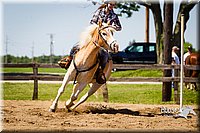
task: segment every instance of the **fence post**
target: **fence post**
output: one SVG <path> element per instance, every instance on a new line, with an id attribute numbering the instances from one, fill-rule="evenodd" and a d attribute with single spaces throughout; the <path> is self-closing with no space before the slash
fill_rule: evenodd
<path id="1" fill-rule="evenodd" d="M 34 63 L 33 66 L 33 71 L 34 83 L 34 87 L 32 100 L 37 100 L 38 98 L 38 81 L 37 77 L 38 73 L 38 64 Z"/>
<path id="2" fill-rule="evenodd" d="M 175 100 L 176 104 L 179 104 L 180 103 L 179 94 L 178 88 L 179 86 L 178 82 L 174 82 L 174 102 Z M 174 73 L 175 77 L 178 77 L 179 75 L 179 69 L 174 69 Z"/>

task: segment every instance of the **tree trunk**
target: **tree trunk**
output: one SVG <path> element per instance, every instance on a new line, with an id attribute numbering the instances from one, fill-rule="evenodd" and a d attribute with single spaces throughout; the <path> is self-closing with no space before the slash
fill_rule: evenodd
<path id="1" fill-rule="evenodd" d="M 187 3 L 185 1 L 181 3 L 174 31 L 174 33 L 172 36 L 173 20 L 173 3 L 167 2 L 164 3 L 164 13 L 165 21 L 163 25 L 162 20 L 162 18 L 160 6 L 160 2 L 148 2 L 140 1 L 140 5 L 147 6 L 150 8 L 153 14 L 155 26 L 156 38 L 157 55 L 158 57 L 157 63 L 171 64 L 171 49 L 173 45 L 176 45 L 180 47 L 180 30 L 181 30 L 180 26 L 181 14 L 184 13 L 185 17 L 185 27 L 186 29 L 186 24 L 189 19 L 189 13 L 195 5 L 196 3 L 191 1 Z M 171 82 L 167 82 L 163 83 L 163 95 L 162 100 L 165 101 L 170 101 L 171 99 Z M 171 70 L 165 70 L 162 76 L 171 77 Z M 162 44 L 162 37 L 163 39 L 163 46 Z M 164 33 L 163 31 L 164 29 Z M 172 37 L 173 35 L 173 39 Z M 164 61 L 163 59 L 164 57 Z"/>
<path id="2" fill-rule="evenodd" d="M 181 14 L 184 14 L 184 32 L 186 29 L 186 25 L 188 21 L 190 16 L 189 13 L 193 8 L 196 4 L 197 3 L 189 3 L 183 2 L 180 4 L 179 11 L 177 17 L 177 19 L 174 30 L 173 39 L 173 45 L 175 45 L 179 47 L 180 49 L 181 43 Z"/>
<path id="3" fill-rule="evenodd" d="M 163 30 L 164 30 L 163 34 L 164 40 L 163 39 L 164 47 L 164 64 L 171 64 L 171 59 L 172 37 L 173 20 L 173 2 L 165 2 L 164 5 L 164 21 Z M 171 94 L 172 96 L 171 91 L 172 93 L 171 86 L 171 82 L 163 82 L 162 93 L 162 101 L 170 101 L 171 99 Z M 171 70 L 164 70 L 163 77 L 171 77 Z"/>
<path id="4" fill-rule="evenodd" d="M 156 36 L 156 40 L 157 58 L 158 56 L 157 61 L 157 63 L 161 64 L 162 63 L 162 59 L 163 55 L 162 54 L 163 46 L 161 45 L 161 41 L 163 30 L 162 16 L 161 14 L 160 3 L 159 1 L 155 2 L 148 2 L 140 1 L 139 4 L 146 7 L 150 7 L 149 8 L 152 12 L 154 19 L 155 30 Z"/>
<path id="5" fill-rule="evenodd" d="M 162 58 L 163 56 L 162 52 L 163 48 L 161 44 L 161 40 L 163 31 L 163 26 L 161 13 L 160 4 L 158 1 L 157 3 L 153 3 L 151 6 L 151 8 L 150 8 L 153 14 L 155 27 L 156 37 L 156 42 L 157 54 L 158 58 L 157 59 L 157 63 L 161 64 L 163 60 Z"/>

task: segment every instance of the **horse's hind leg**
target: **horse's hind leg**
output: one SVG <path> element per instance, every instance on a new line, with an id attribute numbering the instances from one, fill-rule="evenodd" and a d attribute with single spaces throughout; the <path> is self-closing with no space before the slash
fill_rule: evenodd
<path id="1" fill-rule="evenodd" d="M 65 105 L 67 109 L 68 109 L 75 104 L 72 102 L 75 101 L 78 97 L 79 93 L 80 94 L 87 84 L 85 83 L 78 83 L 74 85 L 72 94 L 71 95 L 69 100 L 65 102 L 67 103 Z"/>
<path id="2" fill-rule="evenodd" d="M 87 93 L 83 96 L 81 98 L 75 105 L 71 107 L 71 110 L 73 110 L 81 104 L 86 101 L 88 97 L 95 93 L 101 86 L 103 84 L 99 84 L 95 82 L 95 84 L 94 82 L 92 86 Z"/>
<path id="3" fill-rule="evenodd" d="M 108 95 L 108 91 L 107 84 L 106 83 L 101 86 L 101 87 L 103 95 L 103 98 L 104 102 L 108 102 L 108 98 L 109 100 Z"/>
<path id="4" fill-rule="evenodd" d="M 97 99 L 99 95 L 102 94 L 103 94 L 103 98 L 104 102 L 108 102 L 108 89 L 106 83 L 102 85 L 94 94 Z"/>
<path id="5" fill-rule="evenodd" d="M 197 86 L 196 82 L 192 82 L 190 88 L 192 89 L 190 90 L 195 90 L 196 91 L 197 90 Z"/>
<path id="6" fill-rule="evenodd" d="M 57 107 L 57 105 L 59 98 L 64 91 L 66 86 L 69 81 L 69 77 L 67 73 L 66 74 L 63 81 L 61 86 L 58 90 L 57 96 L 56 97 L 49 109 L 50 112 L 55 112 L 55 111 Z"/>
<path id="7" fill-rule="evenodd" d="M 194 90 L 197 91 L 198 89 L 197 90 L 197 85 L 195 81 L 194 84 Z"/>
<path id="8" fill-rule="evenodd" d="M 190 89 L 190 83 L 188 82 L 186 82 L 185 85 L 188 90 Z"/>

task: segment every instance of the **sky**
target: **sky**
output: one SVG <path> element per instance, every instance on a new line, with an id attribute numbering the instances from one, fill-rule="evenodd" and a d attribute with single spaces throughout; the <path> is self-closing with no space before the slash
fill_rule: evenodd
<path id="1" fill-rule="evenodd" d="M 17 56 L 29 56 L 27 57 L 46 55 L 50 55 L 50 34 L 53 34 L 53 38 L 54 42 L 53 47 L 54 55 L 67 55 L 74 44 L 78 42 L 81 32 L 83 32 L 86 27 L 90 25 L 89 23 L 95 10 L 100 6 L 98 5 L 93 5 L 90 1 L 84 0 L 77 0 L 72 1 L 62 0 L 33 0 L 29 2 L 21 0 L 3 0 L 0 6 L 2 12 L 1 16 L 2 20 L 1 30 L 2 36 L 1 55 L 6 55 L 6 43 L 7 45 L 7 53 Z M 122 25 L 122 31 L 116 32 L 114 36 L 120 45 L 120 50 L 122 50 L 128 45 L 130 41 L 143 42 L 145 41 L 145 9 L 142 5 L 138 12 L 134 12 L 131 18 L 126 18 L 126 14 L 119 18 Z M 187 29 L 185 33 L 185 41 L 192 43 L 194 48 L 197 48 L 197 7 L 196 5 L 190 13 L 190 19 L 187 25 Z M 153 17 L 150 11 L 150 42 L 155 42 L 155 33 Z M 174 7 L 174 22 L 176 19 L 176 15 L 178 11 L 178 3 L 176 3 Z M 116 8 L 115 10 L 116 14 L 118 11 Z"/>

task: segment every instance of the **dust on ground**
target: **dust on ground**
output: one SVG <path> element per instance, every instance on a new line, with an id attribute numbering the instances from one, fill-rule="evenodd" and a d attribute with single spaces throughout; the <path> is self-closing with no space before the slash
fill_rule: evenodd
<path id="1" fill-rule="evenodd" d="M 60 101 L 58 104 L 58 107 L 55 113 L 47 111 L 51 105 L 51 101 L 35 101 L 21 100 L 17 101 L 13 100 L 2 100 L 3 130 L 10 131 L 19 131 L 23 130 L 34 131 L 44 131 L 48 130 L 71 131 L 87 130 L 100 131 L 104 130 L 107 131 L 121 131 L 119 130 L 128 131 L 144 131 L 142 130 L 151 131 L 158 131 L 162 130 L 169 131 L 198 131 L 199 127 L 198 121 L 199 111 L 198 106 L 192 106 L 197 114 L 196 116 L 192 115 L 188 115 L 188 119 L 182 118 L 175 118 L 169 114 L 161 114 L 161 108 L 164 107 L 170 109 L 175 109 L 179 108 L 179 105 L 155 105 L 133 104 L 127 104 L 105 103 L 96 103 L 88 102 L 84 103 L 77 108 L 75 112 L 68 112 L 64 107 L 64 101 Z"/>

